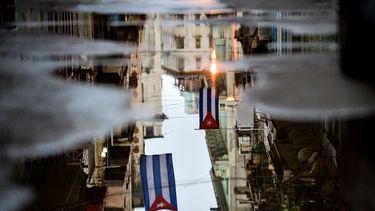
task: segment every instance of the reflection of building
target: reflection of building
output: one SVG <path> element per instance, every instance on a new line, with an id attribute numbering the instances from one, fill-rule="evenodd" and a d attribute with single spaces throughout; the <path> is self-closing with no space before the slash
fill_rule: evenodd
<path id="1" fill-rule="evenodd" d="M 337 184 L 336 180 L 337 162 L 337 147 L 340 141 L 338 136 L 340 125 L 336 120 L 324 120 L 320 123 L 309 123 L 273 120 L 269 115 L 263 114 L 257 109 L 253 131 L 254 137 L 239 130 L 238 134 L 238 143 L 242 142 L 244 134 L 250 142 L 250 152 L 246 155 L 245 166 L 248 179 L 248 190 L 239 188 L 235 192 L 247 195 L 252 207 L 261 210 L 296 209 L 309 210 L 322 210 L 337 205 Z M 322 41 L 330 38 L 325 36 L 305 35 L 296 35 L 280 27 L 272 27 L 267 29 L 243 27 L 237 32 L 236 37 L 241 40 L 245 53 L 260 53 L 273 52 L 277 54 L 305 51 L 322 51 Z M 236 75 L 237 84 L 242 83 L 246 88 L 246 81 L 250 81 L 250 88 L 256 78 L 256 73 L 252 72 L 242 76 Z M 266 50 L 261 48 L 265 41 L 269 44 Z M 281 17 L 281 13 L 276 13 L 274 18 Z M 268 39 L 260 39 L 260 32 L 265 33 L 261 36 Z M 256 36 L 251 38 L 250 34 Z"/>
<path id="2" fill-rule="evenodd" d="M 212 169 L 210 173 L 218 206 L 222 211 L 229 211 L 229 190 L 228 186 L 229 181 L 228 162 L 228 151 L 226 145 L 227 145 L 226 141 L 220 131 L 216 130 L 211 131 L 207 129 L 206 134 L 206 139 L 208 150 L 211 160 L 212 165 Z"/>
<path id="3" fill-rule="evenodd" d="M 13 24 L 13 23 L 15 20 L 15 0 L 3 0 L 1 1 L 0 2 L 0 28 L 4 29 L 8 29 L 12 30 L 17 28 L 8 24 Z"/>
<path id="4" fill-rule="evenodd" d="M 58 211 L 66 210 L 66 207 L 70 205 L 73 209 L 78 210 L 84 210 L 82 207 L 78 206 L 81 200 L 85 201 L 90 194 L 90 189 L 86 188 L 85 183 L 86 178 L 84 173 L 79 165 L 54 165 L 56 166 L 51 166 L 47 174 L 43 179 L 43 183 L 38 191 L 35 195 L 36 199 L 34 203 L 28 206 L 26 210 L 60 210 Z M 102 200 L 99 199 L 96 203 L 100 207 Z M 99 192 L 98 195 L 102 195 Z M 89 206 L 86 205 L 85 208 Z"/>
<path id="5" fill-rule="evenodd" d="M 131 177 L 130 173 L 131 161 L 129 161 L 129 156 L 131 152 L 129 146 L 113 145 L 113 146 L 108 147 L 107 163 L 108 162 L 104 168 L 104 178 L 103 183 L 107 188 L 104 204 L 105 209 L 115 209 L 113 208 L 122 209 L 131 209 Z"/>
<path id="6" fill-rule="evenodd" d="M 276 24 L 275 26 L 269 27 L 258 27 L 254 26 L 250 27 L 243 24 L 236 32 L 236 37 L 242 44 L 244 54 L 265 53 L 274 53 L 281 54 L 295 52 L 306 52 L 326 50 L 332 47 L 324 42 L 328 41 L 332 41 L 336 40 L 335 36 L 329 35 L 316 35 L 300 33 L 295 33 L 285 28 L 285 26 Z M 277 22 L 278 21 L 284 18 L 294 18 L 293 16 L 301 17 L 305 15 L 303 11 L 296 13 L 292 13 L 285 11 L 273 11 L 275 12 L 261 14 Z"/>
<path id="7" fill-rule="evenodd" d="M 86 184 L 90 187 L 88 192 L 98 189 L 105 191 L 95 201 L 101 201 L 97 207 L 98 210 L 111 210 L 115 209 L 126 210 L 132 210 L 137 201 L 132 198 L 133 189 L 140 195 L 140 187 L 132 186 L 138 170 L 136 166 L 138 160 L 137 156 L 144 152 L 144 144 L 143 140 L 144 134 L 143 124 L 136 122 L 113 129 L 107 134 L 93 138 L 93 143 L 80 146 L 75 150 L 68 150 L 52 159 L 60 161 L 62 166 L 72 165 L 80 169 L 84 177 L 84 182 L 78 184 Z M 141 15 L 116 15 L 116 16 L 51 10 L 32 8 L 27 1 L 17 1 L 16 14 L 16 20 L 19 24 L 19 30 L 24 31 L 47 32 L 94 39 L 98 38 L 125 41 L 138 42 L 140 26 L 111 26 L 112 21 L 122 21 L 130 19 L 142 21 L 145 17 Z M 142 76 L 141 61 L 138 54 L 134 53 L 130 55 L 116 55 L 109 57 L 98 57 L 94 60 L 86 55 L 53 57 L 54 61 L 64 61 L 68 64 L 73 64 L 74 61 L 79 61 L 83 65 L 77 66 L 70 65 L 57 71 L 57 75 L 69 79 L 104 84 L 130 90 L 133 95 L 133 104 L 142 103 L 143 93 L 143 86 L 139 86 Z M 86 200 L 75 196 L 80 192 L 74 189 L 74 200 Z M 59 183 L 59 178 L 55 177 L 54 182 Z M 29 27 L 30 22 L 37 25 Z M 56 166 L 52 162 L 47 165 Z M 160 87 L 155 91 L 160 93 Z M 156 134 L 162 133 L 156 129 Z M 39 170 L 44 166 L 38 166 Z M 49 172 L 39 171 L 45 173 Z"/>
<path id="8" fill-rule="evenodd" d="M 272 194 L 265 192 L 262 187 L 255 187 L 263 192 L 264 203 L 260 204 L 263 207 L 286 207 L 291 209 L 297 206 L 306 209 L 323 209 L 332 208 L 337 202 L 338 186 L 337 179 L 337 161 L 336 154 L 339 130 L 339 124 L 336 120 L 324 121 L 321 123 L 310 123 L 273 120 L 267 115 L 258 113 L 256 117 L 260 131 L 259 137 L 263 140 L 264 145 L 264 149 L 270 163 L 268 166 L 273 173 L 268 172 L 269 178 L 274 177 L 268 181 L 263 181 L 264 185 L 271 185 L 277 187 L 280 192 L 274 191 Z M 283 191 L 284 197 L 280 197 L 279 193 Z M 280 198 L 280 200 L 274 201 L 275 198 Z M 257 172 L 255 176 L 260 175 Z"/>
<path id="9" fill-rule="evenodd" d="M 235 36 L 235 32 L 239 29 L 239 25 L 235 24 L 229 24 L 227 25 L 217 25 L 211 26 L 212 46 L 216 50 L 216 54 L 217 60 L 222 61 L 235 61 L 241 58 L 242 56 L 242 48 L 241 44 Z M 243 13 L 239 12 L 238 13 L 232 14 L 228 14 L 228 16 L 234 16 L 241 17 Z"/>
<path id="10" fill-rule="evenodd" d="M 195 92 L 181 92 L 180 94 L 184 99 L 184 105 L 185 113 L 188 114 L 198 114 L 199 110 L 199 95 Z"/>
<path id="11" fill-rule="evenodd" d="M 142 102 L 149 108 L 156 118 L 163 118 L 162 107 L 162 98 L 161 94 L 162 84 L 161 73 L 162 75 L 161 64 L 161 40 L 160 23 L 157 22 L 159 18 L 157 14 L 154 19 L 157 24 L 153 24 L 146 22 L 143 33 L 142 39 L 140 43 L 140 48 L 150 48 L 155 50 L 155 53 L 151 54 L 151 53 L 140 54 L 142 72 L 142 81 L 141 86 L 142 98 Z M 146 138 L 162 137 L 162 121 L 156 121 L 152 122 L 144 122 L 144 134 Z"/>
<path id="12" fill-rule="evenodd" d="M 162 67 L 177 78 L 176 84 L 181 91 L 181 95 L 185 98 L 185 105 L 188 105 L 187 112 L 197 112 L 196 102 L 197 103 L 196 95 L 191 93 L 197 92 L 201 86 L 208 85 L 213 81 L 209 76 L 208 71 L 210 67 L 212 49 L 215 49 L 218 61 L 231 61 L 241 58 L 242 52 L 241 44 L 233 37 L 237 29 L 238 25 L 214 26 L 210 26 L 199 23 L 184 23 L 176 26 L 162 27 L 162 50 L 167 53 L 163 58 L 163 63 Z M 251 206 L 248 198 L 242 194 L 238 194 L 236 190 L 246 188 L 246 177 L 244 156 L 239 155 L 235 140 L 236 140 L 236 134 L 228 128 L 235 128 L 235 123 L 236 109 L 225 101 L 229 97 L 236 97 L 235 82 L 235 73 L 229 73 L 225 74 L 219 74 L 216 80 L 216 86 L 220 88 L 220 124 L 223 130 L 206 130 L 206 141 L 212 164 L 211 175 L 219 210 L 248 210 Z M 171 19 L 175 18 L 178 20 L 191 20 L 204 19 L 208 16 L 214 16 L 217 14 L 190 14 L 188 15 L 179 15 L 165 17 Z"/>
<path id="13" fill-rule="evenodd" d="M 201 87 L 204 80 L 202 79 L 205 78 L 201 75 L 188 75 L 178 74 L 177 77 L 176 85 L 178 86 L 181 91 L 194 92 L 198 92 L 200 87 Z"/>
<path id="14" fill-rule="evenodd" d="M 202 70 L 206 70 L 209 68 L 210 42 L 210 29 L 207 25 L 198 23 L 187 23 L 183 21 L 194 20 L 201 20 L 206 18 L 206 14 L 181 14 L 177 15 L 169 15 L 163 16 L 164 19 L 177 20 L 182 21 L 180 25 L 174 26 L 166 26 L 162 27 L 162 51 L 168 53 L 163 56 L 163 68 L 169 70 L 177 72 L 193 72 Z"/>
<path id="15" fill-rule="evenodd" d="M 250 202 L 248 197 L 237 191 L 240 189 L 248 189 L 245 168 L 245 156 L 239 154 L 236 142 L 236 135 L 235 131 L 237 111 L 235 107 L 237 96 L 235 85 L 235 73 L 218 74 L 215 85 L 219 87 L 220 123 L 221 130 L 206 130 L 206 141 L 212 164 L 211 176 L 218 205 L 218 210 L 250 210 Z M 210 46 L 215 48 L 217 60 L 221 61 L 236 60 L 242 56 L 241 46 L 234 37 L 234 33 L 237 29 L 237 25 L 227 25 L 225 26 L 210 26 Z M 214 81 L 207 77 L 205 83 L 209 85 Z M 179 85 L 186 86 L 186 80 L 179 83 Z M 201 79 L 196 87 L 198 87 L 203 84 Z M 231 97 L 234 101 L 225 101 Z"/>
<path id="16" fill-rule="evenodd" d="M 154 121 L 147 121 L 137 122 L 138 133 L 134 135 L 137 139 L 136 147 L 140 150 L 132 155 L 133 165 L 132 180 L 133 191 L 132 198 L 133 208 L 138 207 L 144 207 L 143 194 L 141 183 L 140 170 L 140 155 L 145 153 L 144 144 L 144 140 L 150 138 L 162 137 L 162 123 L 165 116 L 162 112 L 162 98 L 161 93 L 162 85 L 161 54 L 160 49 L 161 45 L 160 36 L 160 25 L 151 23 L 146 21 L 141 34 L 139 46 L 142 48 L 154 49 L 156 53 L 138 53 L 132 60 L 131 71 L 137 72 L 138 76 L 139 76 L 138 81 L 139 86 L 132 90 L 133 102 L 133 106 L 136 107 L 140 105 L 143 105 L 151 111 L 155 118 Z M 149 15 L 147 20 L 158 20 L 158 15 Z"/>

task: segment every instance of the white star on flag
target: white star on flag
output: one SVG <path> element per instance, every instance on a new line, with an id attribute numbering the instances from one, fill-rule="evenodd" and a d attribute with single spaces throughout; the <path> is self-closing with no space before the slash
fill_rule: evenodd
<path id="1" fill-rule="evenodd" d="M 173 170 L 172 154 L 168 153 L 167 154 L 151 155 L 141 155 L 140 162 L 141 175 L 143 191 L 144 195 L 144 201 L 145 211 L 155 211 L 165 209 L 173 211 L 177 211 L 177 200 L 176 195 L 175 180 Z"/>
<path id="2" fill-rule="evenodd" d="M 158 204 L 157 203 L 157 208 L 161 208 L 165 206 L 166 205 L 162 202 Z"/>

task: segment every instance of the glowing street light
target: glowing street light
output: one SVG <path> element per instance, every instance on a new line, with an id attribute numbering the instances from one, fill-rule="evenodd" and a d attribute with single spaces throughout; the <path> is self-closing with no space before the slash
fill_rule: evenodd
<path id="1" fill-rule="evenodd" d="M 214 48 L 213 51 L 211 53 L 211 60 L 215 61 L 216 59 L 216 51 Z"/>
<path id="2" fill-rule="evenodd" d="M 211 54 L 211 60 L 210 71 L 212 74 L 216 74 L 217 73 L 216 58 L 216 53 L 215 49 L 214 49 Z"/>

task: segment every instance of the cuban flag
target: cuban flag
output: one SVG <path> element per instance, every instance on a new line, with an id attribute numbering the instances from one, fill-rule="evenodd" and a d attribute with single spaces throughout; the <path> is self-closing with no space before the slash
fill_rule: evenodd
<path id="1" fill-rule="evenodd" d="M 148 211 L 153 211 L 162 209 L 166 209 L 170 210 L 177 211 L 177 202 L 176 193 L 175 182 L 172 159 L 172 154 L 168 154 L 154 155 L 141 155 L 140 161 L 141 177 L 143 190 L 145 210 Z"/>
<path id="2" fill-rule="evenodd" d="M 217 89 L 204 87 L 200 89 L 199 104 L 199 111 L 200 129 L 218 129 L 219 127 L 219 120 L 218 99 L 218 93 Z"/>

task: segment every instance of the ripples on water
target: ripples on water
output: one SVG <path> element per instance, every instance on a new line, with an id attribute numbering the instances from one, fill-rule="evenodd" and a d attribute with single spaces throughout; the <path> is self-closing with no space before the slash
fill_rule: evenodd
<path id="1" fill-rule="evenodd" d="M 21 156 L 30 156 L 34 154 L 52 154 L 57 152 L 63 148 L 69 148 L 93 136 L 102 134 L 114 127 L 135 119 L 140 117 L 143 118 L 147 117 L 145 113 L 135 113 L 130 107 L 130 103 L 127 95 L 122 91 L 112 88 L 96 86 L 92 87 L 82 84 L 67 82 L 52 77 L 52 72 L 51 65 L 25 62 L 0 62 L 1 65 L 0 78 L 2 88 L 0 101 L 3 114 L 1 119 L 2 131 L 1 138 L 2 150 L 10 156 L 20 157 Z M 5 141 L 11 139 L 11 142 Z"/>
<path id="2" fill-rule="evenodd" d="M 67 65 L 78 67 L 82 64 L 109 64 L 108 59 L 93 59 L 92 56 L 115 55 L 125 55 L 134 50 L 134 46 L 130 44 L 101 40 L 92 40 L 70 36 L 31 32 L 16 32 L 0 31 L 0 55 L 4 58 L 0 60 L 0 101 L 1 113 L 0 117 L 1 133 L 1 163 L 3 167 L 0 182 L 1 210 L 17 210 L 21 208 L 23 203 L 31 199 L 32 195 L 29 189 L 10 183 L 7 178 L 11 175 L 7 169 L 11 168 L 15 163 L 12 159 L 26 158 L 37 155 L 50 155 L 70 148 L 82 143 L 87 143 L 93 136 L 104 134 L 110 129 L 136 119 L 150 118 L 150 114 L 144 109 L 140 108 L 135 109 L 130 107 L 129 96 L 124 92 L 114 88 L 88 85 L 64 81 L 53 76 L 55 71 Z M 59 59 L 65 57 L 74 57 L 71 63 L 67 64 Z M 109 59 L 111 64 L 114 65 L 114 59 Z M 31 26 L 25 22 L 24 26 Z"/>
<path id="3" fill-rule="evenodd" d="M 257 82 L 254 88 L 248 90 L 244 98 L 247 103 L 256 105 L 256 107 L 265 111 L 276 118 L 302 120 L 318 120 L 324 118 L 346 118 L 358 116 L 365 116 L 373 113 L 375 108 L 374 88 L 372 85 L 344 77 L 338 66 L 337 56 L 333 53 L 324 53 L 316 54 L 307 53 L 301 54 L 274 56 L 269 56 L 271 55 L 247 57 L 235 64 L 223 64 L 228 69 L 242 69 L 246 71 L 252 72 L 258 75 Z"/>
<path id="4" fill-rule="evenodd" d="M 0 53 L 7 55 L 21 55 L 44 56 L 67 55 L 98 55 L 121 54 L 127 54 L 134 50 L 134 46 L 129 44 L 121 43 L 112 41 L 96 40 L 91 40 L 75 37 L 63 35 L 56 35 L 44 33 L 30 33 L 10 32 L 0 31 L 0 36 L 2 40 L 0 44 Z"/>
<path id="5" fill-rule="evenodd" d="M 144 119 L 150 117 L 147 111 L 140 108 L 136 110 L 130 108 L 129 97 L 122 91 L 112 88 L 96 86 L 90 87 L 84 84 L 65 82 L 60 79 L 53 77 L 53 71 L 62 65 L 57 63 L 39 63 L 23 62 L 7 60 L 8 61 L 0 61 L 0 100 L 1 114 L 0 118 L 1 132 L 1 146 L 0 155 L 2 167 L 0 183 L 1 210 L 17 210 L 21 208 L 23 203 L 29 201 L 32 196 L 30 190 L 12 183 L 8 181 L 10 168 L 15 164 L 14 160 L 40 155 L 50 155 L 70 148 L 82 143 L 87 143 L 93 136 L 103 134 L 112 128 L 137 119 Z"/>

